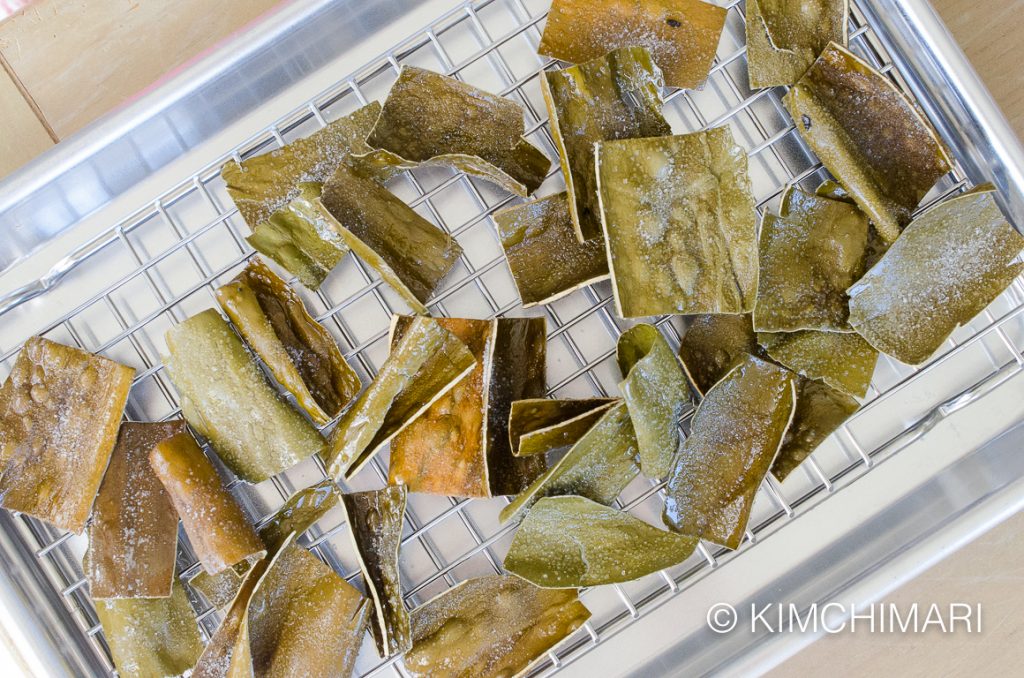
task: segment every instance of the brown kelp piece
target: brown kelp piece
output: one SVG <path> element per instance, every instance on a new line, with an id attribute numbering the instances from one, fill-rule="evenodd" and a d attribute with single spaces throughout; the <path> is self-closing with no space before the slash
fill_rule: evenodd
<path id="1" fill-rule="evenodd" d="M 555 399 L 537 398 L 515 401 L 511 405 L 509 420 L 509 438 L 513 456 L 524 457 L 553 453 L 566 450 L 576 443 L 618 400 L 603 398 L 561 400 Z"/>
<path id="2" fill-rule="evenodd" d="M 212 575 L 201 569 L 189 582 L 190 586 L 207 600 L 213 609 L 222 610 L 232 603 L 245 580 L 246 575 L 253 565 L 250 561 L 242 561 L 234 566 Z"/>
<path id="3" fill-rule="evenodd" d="M 465 343 L 434 320 L 426 317 L 415 317 L 397 343 L 371 383 L 341 418 L 332 436 L 326 460 L 331 477 L 353 477 L 388 442 L 471 372 L 476 364 L 474 355 Z"/>
<path id="4" fill-rule="evenodd" d="M 663 520 L 675 532 L 699 537 L 732 549 L 737 548 L 741 542 L 755 495 L 781 447 L 795 410 L 796 375 L 786 369 L 750 356 L 709 391 L 691 421 L 691 433 L 683 445 L 667 484 Z"/>
<path id="5" fill-rule="evenodd" d="M 144 676 L 156 678 L 179 676 L 193 667 L 203 651 L 203 645 L 194 613 L 183 586 L 175 576 L 169 596 L 160 598 L 94 598 L 96 613 L 101 625 L 117 671 L 122 676 Z"/>
<path id="6" fill-rule="evenodd" d="M 750 314 L 724 315 L 708 315 L 693 316 L 680 342 L 680 358 L 689 381 L 702 397 L 733 368 L 745 360 L 747 355 L 759 355 L 762 351 L 758 345 Z"/>
<path id="7" fill-rule="evenodd" d="M 936 181 L 951 169 L 951 160 L 932 127 L 890 80 L 840 45 L 831 43 L 785 97 L 784 101 L 802 137 L 868 216 L 884 242 L 892 243 L 911 219 L 911 214 Z"/>
<path id="8" fill-rule="evenodd" d="M 878 261 L 888 248 L 889 244 L 885 242 L 876 229 L 869 223 L 869 232 L 867 249 L 865 257 L 865 270 L 869 269 Z M 856 206 L 856 202 L 844 188 L 836 180 L 826 179 L 815 189 L 815 195 Z M 784 210 L 781 216 L 786 216 Z M 782 210 L 786 209 L 785 202 Z M 786 193 L 784 197 L 790 194 Z"/>
<path id="9" fill-rule="evenodd" d="M 306 458 L 325 449 L 326 443 L 314 426 L 275 391 L 227 322 L 214 309 L 208 309 L 171 328 L 166 334 L 168 354 L 163 361 L 179 396 L 182 412 L 191 426 L 209 441 L 225 465 L 240 478 L 251 483 L 261 482 Z"/>
<path id="10" fill-rule="evenodd" d="M 450 77 L 405 64 L 385 100 L 382 110 L 366 141 L 375 150 L 358 160 L 374 172 L 391 167 L 409 168 L 424 164 L 451 166 L 461 171 L 482 177 L 521 197 L 526 197 L 540 186 L 550 168 L 550 159 L 524 138 L 525 131 L 524 112 L 521 106 L 508 99 L 479 89 Z"/>
<path id="11" fill-rule="evenodd" d="M 257 257 L 252 259 L 243 271 L 230 282 L 216 290 L 217 299 L 245 341 L 268 367 L 276 380 L 295 397 L 298 404 L 318 425 L 325 425 L 338 414 L 359 392 L 361 384 L 357 374 L 345 360 L 331 334 L 310 316 L 299 296 Z"/>
<path id="12" fill-rule="evenodd" d="M 0 506 L 45 520 L 62 529 L 77 533 L 84 529 L 117 438 L 118 429 L 134 375 L 134 369 L 102 357 L 39 337 L 32 337 L 25 343 L 0 393 Z"/>
<path id="13" fill-rule="evenodd" d="M 690 392 L 685 375 L 673 351 L 655 326 L 647 324 L 639 324 L 622 333 L 617 342 L 617 361 L 624 380 L 618 385 L 628 409 L 639 447 L 640 468 L 651 479 L 660 479 L 668 473 L 679 444 L 679 422 L 690 399 Z"/>
<path id="14" fill-rule="evenodd" d="M 779 453 L 771 467 L 772 474 L 781 482 L 811 454 L 830 435 L 858 410 L 859 403 L 849 395 L 820 381 L 805 379 L 800 379 L 797 388 L 797 401 L 792 423 L 785 437 Z"/>
<path id="15" fill-rule="evenodd" d="M 746 7 L 747 56 L 750 88 L 757 89 L 796 84 L 830 42 L 846 45 L 848 38 L 849 0 L 748 0 Z"/>
<path id="16" fill-rule="evenodd" d="M 458 496 L 485 497 L 518 493 L 547 469 L 544 457 L 515 458 L 508 437 L 508 423 L 512 400 L 543 396 L 546 351 L 544 318 L 503 318 L 486 320 L 438 318 L 430 321 L 451 333 L 468 347 L 476 361 L 474 370 L 450 391 L 435 402 L 396 436 L 391 445 L 389 482 L 407 485 L 410 491 Z M 398 317 L 392 337 L 393 344 L 403 339 L 412 321 L 410 317 Z"/>
<path id="17" fill-rule="evenodd" d="M 755 210 L 747 169 L 747 154 L 736 144 L 728 127 L 720 127 L 697 133 L 666 137 L 609 141 L 598 144 L 596 152 L 603 223 L 617 309 L 623 318 L 668 314 L 739 313 L 752 311 L 757 287 L 758 262 Z"/>
<path id="18" fill-rule="evenodd" d="M 758 333 L 758 340 L 772 359 L 807 378 L 821 380 L 830 386 L 847 394 L 861 398 L 865 397 L 880 354 L 858 334 L 810 331 L 788 333 Z"/>
<path id="19" fill-rule="evenodd" d="M 633 46 L 614 50 L 595 59 L 563 70 L 545 71 L 540 83 L 550 118 L 552 136 L 561 157 L 561 165 L 570 198 L 568 203 L 577 242 L 602 238 L 594 155 L 594 144 L 601 141 L 629 138 L 671 135 L 671 127 L 662 115 L 664 81 L 661 72 L 652 62 L 650 53 L 642 47 Z"/>
<path id="20" fill-rule="evenodd" d="M 327 180 L 346 156 L 353 153 L 365 153 L 371 150 L 364 142 L 381 110 L 379 102 L 372 102 L 316 132 L 272 151 L 237 162 L 233 160 L 226 163 L 221 170 L 228 192 L 245 221 L 254 231 L 275 213 L 299 196 L 299 185 L 305 182 L 321 183 Z"/>
<path id="21" fill-rule="evenodd" d="M 692 554 L 698 542 L 697 538 L 660 530 L 625 512 L 577 496 L 544 497 L 532 507 L 516 532 L 504 561 L 505 570 L 543 588 L 573 588 L 627 582 L 680 563 Z"/>
<path id="22" fill-rule="evenodd" d="M 697 0 L 553 0 L 538 50 L 541 54 L 576 63 L 587 61 L 619 48 L 639 45 L 649 50 L 654 61 L 664 73 L 667 86 L 684 88 L 700 88 L 708 77 L 728 12 L 724 8 Z"/>
<path id="23" fill-rule="evenodd" d="M 90 594 L 95 598 L 155 598 L 170 596 L 174 571 L 178 529 L 178 516 L 168 494 L 150 466 L 149 453 L 154 446 L 166 438 L 185 431 L 185 421 L 176 420 L 159 423 L 141 423 L 127 422 L 122 425 L 96 500 L 88 530 L 89 543 L 83 566 L 89 585 Z"/>
<path id="24" fill-rule="evenodd" d="M 213 465 L 188 433 L 179 433 L 157 443 L 150 452 L 149 459 L 153 470 L 167 491 L 199 560 L 207 573 L 216 574 L 245 560 L 258 560 L 266 554 L 265 547 L 234 497 L 228 491 Z"/>
<path id="25" fill-rule="evenodd" d="M 919 364 L 928 359 L 957 327 L 969 321 L 995 299 L 1020 273 L 1024 265 L 1014 262 L 1024 245 L 1024 238 L 1005 220 L 994 199 L 994 189 L 987 187 L 946 201 L 930 209 L 915 219 L 877 264 L 850 288 L 850 323 L 872 346 L 908 364 Z"/>
<path id="26" fill-rule="evenodd" d="M 576 290 L 610 277 L 603 240 L 595 239 L 581 243 L 577 239 L 569 213 L 569 201 L 565 192 L 498 211 L 493 215 L 505 255 L 524 308 L 551 302 Z"/>
<path id="27" fill-rule="evenodd" d="M 639 452 L 636 438 L 626 405 L 620 402 L 605 411 L 601 419 L 582 436 L 558 462 L 536 480 L 501 511 L 499 518 L 503 524 L 532 506 L 541 498 L 547 496 L 580 495 L 603 504 L 610 504 L 639 473 Z"/>
<path id="28" fill-rule="evenodd" d="M 464 581 L 417 608 L 412 613 L 413 648 L 405 655 L 404 662 L 407 672 L 415 677 L 446 676 L 453 678 L 496 678 L 522 675 L 535 660 L 564 640 L 590 617 L 590 611 L 579 601 L 576 591 L 541 589 L 515 576 L 489 576 Z"/>
<path id="29" fill-rule="evenodd" d="M 365 585 L 373 601 L 375 612 L 371 627 L 378 653 L 383 659 L 403 653 L 412 647 L 410 618 L 403 601 L 398 561 L 408 490 L 403 486 L 390 486 L 383 489 L 342 495 L 342 501 Z"/>

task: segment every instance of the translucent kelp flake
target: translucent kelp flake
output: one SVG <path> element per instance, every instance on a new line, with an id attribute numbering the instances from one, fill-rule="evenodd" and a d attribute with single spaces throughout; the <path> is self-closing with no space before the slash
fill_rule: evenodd
<path id="1" fill-rule="evenodd" d="M 603 417 L 607 410 L 620 401 L 615 399 L 601 398 L 570 400 L 538 398 L 515 401 L 511 404 L 509 420 L 509 438 L 513 455 L 523 457 L 552 453 L 570 448 Z"/>
<path id="2" fill-rule="evenodd" d="M 680 358 L 690 382 L 702 396 L 736 366 L 745 360 L 747 355 L 757 355 L 761 352 L 752 323 L 751 314 L 725 315 L 721 314 L 705 315 L 692 316 L 680 343 Z"/>
<path id="3" fill-rule="evenodd" d="M 798 383 L 796 407 L 791 425 L 785 436 L 781 449 L 771 467 L 772 474 L 781 482 L 807 458 L 830 435 L 858 410 L 859 404 L 855 399 L 845 393 L 819 381 L 801 378 Z"/>
<path id="4" fill-rule="evenodd" d="M 773 360 L 810 379 L 819 379 L 832 387 L 850 395 L 863 398 L 866 394 L 880 354 L 858 334 L 810 331 L 788 333 L 758 333 L 758 340 Z"/>
<path id="5" fill-rule="evenodd" d="M 746 6 L 747 55 L 750 87 L 755 89 L 795 84 L 831 42 L 846 45 L 848 37 L 849 0 L 748 0 Z"/>

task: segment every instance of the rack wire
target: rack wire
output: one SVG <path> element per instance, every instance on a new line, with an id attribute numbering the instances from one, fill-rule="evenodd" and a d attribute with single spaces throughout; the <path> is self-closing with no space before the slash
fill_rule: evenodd
<path id="1" fill-rule="evenodd" d="M 248 230 L 228 197 L 218 171 L 222 162 L 265 152 L 308 134 L 386 92 L 402 64 L 410 63 L 444 72 L 517 101 L 525 108 L 528 138 L 557 160 L 539 87 L 539 72 L 562 64 L 536 55 L 548 0 L 472 0 L 437 20 L 417 35 L 387 51 L 308 102 L 116 224 L 72 258 L 75 284 L 95 286 L 97 293 L 71 310 L 62 307 L 55 291 L 26 304 L 34 318 L 45 318 L 42 335 L 102 354 L 138 368 L 126 414 L 132 420 L 162 420 L 179 416 L 176 394 L 162 367 L 163 333 L 173 324 L 216 303 L 212 292 L 237 273 L 253 253 L 243 238 Z M 1024 370 L 1024 285 L 1019 279 L 987 311 L 957 333 L 925 368 L 914 369 L 882 357 L 864 408 L 781 485 L 770 476 L 760 490 L 741 551 L 745 551 L 927 431 L 933 424 Z M 784 88 L 751 92 L 746 83 L 743 4 L 730 2 L 726 30 L 707 85 L 700 91 L 671 91 L 664 112 L 677 134 L 727 124 L 747 151 L 759 214 L 774 208 L 787 184 L 814 187 L 826 174 L 800 139 L 781 102 Z M 455 236 L 466 251 L 456 269 L 428 305 L 433 315 L 476 317 L 523 314 L 490 215 L 517 200 L 480 180 L 439 168 L 423 168 L 396 177 L 388 186 L 422 215 Z M 498 572 L 514 528 L 497 524 L 497 513 L 507 500 L 467 500 L 411 494 L 400 556 L 406 604 L 412 608 L 465 578 Z M 630 323 L 614 316 L 610 285 L 603 282 L 526 313 L 547 318 L 549 393 L 559 397 L 607 396 L 616 392 L 615 340 Z M 391 313 L 408 311 L 401 300 L 355 256 L 348 256 L 315 294 L 294 285 L 314 314 L 330 330 L 364 381 L 371 379 L 387 354 L 386 337 Z M 555 672 L 728 562 L 735 553 L 703 543 L 688 561 L 634 583 L 588 589 L 580 594 L 594 615 L 582 629 L 533 668 L 535 675 Z M 83 647 L 82 673 L 114 673 L 80 565 L 84 541 L 24 515 L 1 521 L 7 534 L 35 554 L 36 575 L 54 590 L 49 599 Z M 293 492 L 327 476 L 322 462 L 316 457 L 258 486 L 232 481 L 229 485 L 254 521 L 264 521 Z M 303 537 L 304 545 L 358 586 L 359 575 L 341 512 L 331 512 Z M 905 89 L 905 84 L 855 5 L 851 12 L 851 47 Z M 640 478 L 624 491 L 618 505 L 645 520 L 658 521 L 663 486 Z M 380 661 L 368 643 L 356 667 L 361 675 L 406 675 L 400 661 Z M 345 490 L 378 487 L 387 481 L 387 453 L 378 456 Z M 926 198 L 925 207 L 970 186 L 956 169 Z M 219 614 L 190 589 L 202 629 L 208 636 L 216 627 Z M 199 570 L 183 532 L 177 562 L 186 582 Z M 685 327 L 685 319 L 664 316 L 655 322 L 675 348 Z M 7 374 L 25 336 L 0 350 L 0 369 Z M 564 189 L 557 163 L 540 191 L 541 195 Z M 960 376 L 951 380 L 948 368 L 955 362 Z"/>

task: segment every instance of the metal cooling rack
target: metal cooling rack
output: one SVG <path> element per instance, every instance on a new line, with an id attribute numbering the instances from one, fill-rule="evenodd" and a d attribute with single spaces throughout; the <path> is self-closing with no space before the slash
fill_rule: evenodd
<path id="1" fill-rule="evenodd" d="M 218 177 L 221 162 L 269 151 L 385 94 L 402 64 L 410 63 L 447 73 L 517 101 L 526 110 L 528 138 L 556 159 L 539 87 L 539 71 L 560 64 L 536 55 L 548 0 L 477 0 L 448 13 L 414 37 L 390 49 L 177 186 L 172 187 L 72 255 L 41 289 L 56 288 L 26 304 L 0 306 L 0 318 L 26 312 L 45 325 L 43 335 L 102 354 L 138 368 L 126 414 L 132 420 L 159 420 L 178 416 L 177 399 L 160 361 L 165 329 L 203 308 L 216 307 L 213 291 L 236 274 L 253 253 L 243 239 L 247 231 Z M 992 307 L 952 337 L 943 354 L 919 371 L 882 357 L 865 407 L 781 485 L 770 476 L 759 492 L 741 553 L 929 430 L 937 422 L 1024 370 L 1024 285 L 1019 279 Z M 776 209 L 780 194 L 790 182 L 813 188 L 826 174 L 801 141 L 780 101 L 783 89 L 750 92 L 746 83 L 743 7 L 731 1 L 725 33 L 708 83 L 701 92 L 672 91 L 664 109 L 677 134 L 727 123 L 748 153 L 758 212 Z M 389 187 L 424 216 L 457 237 L 466 254 L 429 306 L 434 315 L 481 317 L 522 313 L 491 219 L 492 212 L 517 200 L 486 183 L 436 167 L 409 172 L 393 180 Z M 497 525 L 497 513 L 507 500 L 466 500 L 411 494 L 400 561 L 406 600 L 410 609 L 465 578 L 498 572 L 513 529 Z M 3 538 L 16 550 L 31 554 L 32 569 L 19 575 L 33 582 L 55 630 L 64 633 L 68 659 L 79 674 L 109 674 L 114 671 L 80 565 L 84 541 L 26 516 L 2 514 Z M 606 281 L 529 312 L 548 319 L 548 392 L 559 397 L 609 396 L 616 393 L 615 340 L 630 323 L 614 317 L 610 285 Z M 371 379 L 386 355 L 390 314 L 409 310 L 356 256 L 348 256 L 315 294 L 295 285 L 314 315 L 327 326 L 364 380 Z M 584 590 L 581 597 L 594 614 L 584 628 L 538 663 L 536 675 L 554 672 L 615 635 L 734 557 L 732 552 L 702 543 L 693 557 L 678 566 L 632 583 Z M 264 520 L 293 492 L 325 477 L 323 464 L 314 458 L 256 487 L 235 481 L 231 488 L 254 520 Z M 332 567 L 360 585 L 342 516 L 332 511 L 304 537 L 303 542 Z M 851 14 L 851 47 L 905 89 L 906 84 L 856 5 Z M 640 478 L 624 491 L 619 506 L 658 524 L 662 486 Z M 368 641 L 357 668 L 363 675 L 406 675 L 399 661 L 380 662 Z M 387 481 L 387 453 L 381 455 L 345 489 L 368 489 Z M 60 304 L 61 285 L 96 285 L 97 293 L 68 312 Z M 959 169 L 942 180 L 926 201 L 930 204 L 971 187 Z M 177 561 L 185 581 L 199 570 L 183 532 Z M 219 616 L 198 595 L 192 597 L 205 633 L 214 631 Z M 686 320 L 676 317 L 656 321 L 675 348 Z M 0 368 L 5 377 L 25 335 L 0 349 Z M 562 190 L 561 173 L 555 165 L 540 194 Z M 959 365 L 956 379 L 947 370 L 954 362 Z"/>

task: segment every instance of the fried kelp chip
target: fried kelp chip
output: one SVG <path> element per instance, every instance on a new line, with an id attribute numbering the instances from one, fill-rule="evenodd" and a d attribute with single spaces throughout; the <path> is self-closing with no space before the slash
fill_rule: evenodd
<path id="1" fill-rule="evenodd" d="M 351 478 L 392 438 L 472 371 L 476 363 L 473 353 L 464 343 L 434 320 L 417 316 L 397 343 L 369 386 L 341 418 L 332 436 L 326 460 L 331 477 Z"/>
<path id="2" fill-rule="evenodd" d="M 747 169 L 747 154 L 736 144 L 728 127 L 718 127 L 703 132 L 667 137 L 610 141 L 597 144 L 597 161 L 602 217 L 617 309 L 623 318 L 669 314 L 740 313 L 752 311 L 757 287 L 758 263 L 755 210 Z"/>
<path id="3" fill-rule="evenodd" d="M 660 530 L 626 513 L 578 496 L 545 497 L 532 507 L 516 533 L 504 561 L 505 570 L 543 588 L 573 588 L 627 582 L 680 563 L 692 554 L 698 542 L 697 538 Z"/>
<path id="4" fill-rule="evenodd" d="M 118 430 L 135 371 L 131 368 L 102 357 L 39 337 L 32 337 L 25 343 L 0 393 L 0 506 L 47 521 L 64 530 L 82 533 L 116 442 Z"/>
<path id="5" fill-rule="evenodd" d="M 913 366 L 928 359 L 957 327 L 969 321 L 995 299 L 1020 273 L 1024 265 L 1013 262 L 1024 246 L 1024 239 L 1004 218 L 994 200 L 994 189 L 985 188 L 943 202 L 918 217 L 875 266 L 850 288 L 850 324 L 875 348 Z"/>
<path id="6" fill-rule="evenodd" d="M 523 107 L 508 99 L 476 88 L 453 78 L 405 64 L 385 101 L 382 110 L 365 142 L 376 151 L 361 157 L 360 162 L 375 172 L 391 167 L 409 168 L 424 164 L 450 166 L 467 173 L 482 177 L 521 197 L 526 197 L 539 187 L 550 169 L 551 162 L 540 150 L 526 141 Z"/>
<path id="7" fill-rule="evenodd" d="M 686 439 L 668 481 L 663 519 L 674 532 L 696 536 L 732 549 L 737 548 L 741 542 L 755 495 L 781 447 L 795 410 L 796 374 L 751 355 L 709 391 L 692 419 L 690 436 Z"/>
<path id="8" fill-rule="evenodd" d="M 298 197 L 300 184 L 307 182 L 321 183 L 327 180 L 347 155 L 368 153 L 371 149 L 364 142 L 382 109 L 378 102 L 372 102 L 316 132 L 272 151 L 238 162 L 231 160 L 220 169 L 228 191 L 245 221 L 254 231 L 276 212 Z"/>
<path id="9" fill-rule="evenodd" d="M 565 639 L 590 617 L 590 612 L 579 600 L 576 592 L 541 589 L 515 576 L 489 576 L 464 581 L 417 608 L 412 613 L 413 648 L 405 655 L 404 662 L 407 672 L 415 677 L 441 676 L 487 678 L 521 676 L 534 661 Z"/>
<path id="10" fill-rule="evenodd" d="M 728 12 L 724 8 L 696 0 L 553 0 L 538 50 L 541 54 L 576 63 L 597 58 L 615 49 L 638 45 L 647 49 L 664 74 L 667 86 L 684 88 L 700 88 L 708 77 Z"/>
<path id="11" fill-rule="evenodd" d="M 210 574 L 217 574 L 245 560 L 258 560 L 266 554 L 266 548 L 236 500 L 227 489 L 213 465 L 188 433 L 179 433 L 157 443 L 149 453 L 149 460 L 154 472 L 165 488 L 204 570 Z"/>
<path id="12" fill-rule="evenodd" d="M 267 366 L 277 381 L 296 397 L 297 402 L 318 425 L 325 425 L 338 414 L 359 392 L 361 384 L 357 374 L 345 360 L 331 334 L 310 316 L 298 295 L 279 277 L 257 257 L 253 259 L 236 278 L 216 291 L 218 301 L 246 342 Z"/>
<path id="13" fill-rule="evenodd" d="M 781 482 L 810 455 L 823 441 L 843 424 L 859 407 L 858 402 L 847 394 L 819 381 L 806 379 L 800 379 L 798 383 L 796 408 L 790 428 L 787 432 L 778 455 L 771 467 L 772 474 Z"/>
<path id="14" fill-rule="evenodd" d="M 839 181 L 870 219 L 884 242 L 892 243 L 911 219 L 911 214 L 936 181 L 951 169 L 950 159 L 932 127 L 890 80 L 840 45 L 831 43 L 783 100 L 801 135 L 825 166 Z"/>
<path id="15" fill-rule="evenodd" d="M 830 42 L 846 45 L 848 37 L 849 0 L 748 0 L 746 7 L 747 58 L 750 88 L 757 89 L 796 84 Z"/>
<path id="16" fill-rule="evenodd" d="M 204 649 L 194 613 L 183 586 L 175 576 L 169 596 L 160 598 L 134 598 L 94 599 L 96 611 L 116 668 L 120 676 L 136 676 L 163 677 L 178 676 L 193 668 Z"/>
<path id="17" fill-rule="evenodd" d="M 642 47 L 629 47 L 612 51 L 594 60 L 562 70 L 545 71 L 541 81 L 543 94 L 550 118 L 552 136 L 560 155 L 562 170 L 571 199 L 568 203 L 575 235 L 579 242 L 602 238 L 594 157 L 594 144 L 601 141 L 630 138 L 662 136 L 671 134 L 671 127 L 662 115 L 662 89 L 664 85 L 661 72 L 653 63 L 649 52 Z"/>
<path id="18" fill-rule="evenodd" d="M 342 501 L 365 585 L 371 596 L 375 610 L 371 629 L 379 655 L 384 658 L 403 653 L 412 647 L 410 618 L 403 601 L 398 562 L 408 490 L 402 486 L 390 486 L 380 490 L 347 494 L 343 495 Z"/>
<path id="19" fill-rule="evenodd" d="M 539 398 L 515 401 L 511 406 L 509 421 L 509 438 L 513 456 L 524 457 L 546 454 L 566 450 L 576 443 L 618 400 L 605 398 L 566 400 Z"/>
<path id="20" fill-rule="evenodd" d="M 235 333 L 215 310 L 209 309 L 191 317 L 166 332 L 168 354 L 163 361 L 179 396 L 182 412 L 191 426 L 209 441 L 220 458 L 234 474 L 249 483 L 261 482 L 306 458 L 325 449 L 326 443 L 314 426 L 276 392 Z"/>
<path id="21" fill-rule="evenodd" d="M 176 420 L 159 423 L 139 423 L 127 422 L 122 425 L 96 500 L 88 530 L 89 542 L 83 568 L 88 579 L 90 594 L 95 598 L 152 598 L 170 596 L 174 571 L 178 529 L 178 516 L 168 494 L 150 466 L 149 453 L 154 446 L 166 438 L 185 431 L 185 421 Z"/>
<path id="22" fill-rule="evenodd" d="M 830 386 L 850 395 L 862 398 L 866 395 L 880 353 L 856 333 L 804 331 L 791 333 L 758 333 L 758 340 L 772 359 L 807 378 L 821 380 Z"/>
<path id="23" fill-rule="evenodd" d="M 640 324 L 622 333 L 617 344 L 617 361 L 624 380 L 618 384 L 628 409 L 639 446 L 640 468 L 651 479 L 660 479 L 668 473 L 679 444 L 679 421 L 690 399 L 689 387 L 683 371 L 671 348 L 658 330 L 652 325 Z"/>
<path id="24" fill-rule="evenodd" d="M 554 466 L 536 480 L 501 511 L 499 518 L 503 524 L 532 506 L 541 498 L 548 496 L 579 495 L 609 505 L 639 473 L 639 452 L 636 438 L 626 405 L 620 402 L 606 411 L 598 422 L 587 431 Z"/>
<path id="25" fill-rule="evenodd" d="M 546 350 L 544 318 L 502 318 L 490 320 L 440 318 L 431 320 L 466 344 L 476 361 L 475 369 L 446 394 L 438 399 L 394 438 L 391 446 L 389 478 L 390 483 L 407 485 L 410 491 L 456 496 L 487 497 L 518 493 L 547 469 L 544 457 L 514 458 L 508 436 L 508 423 L 512 400 L 543 396 Z M 398 317 L 392 339 L 393 343 L 401 340 L 413 319 Z"/>
<path id="26" fill-rule="evenodd" d="M 569 213 L 569 203 L 566 192 L 504 209 L 493 215 L 505 255 L 524 308 L 551 302 L 576 290 L 609 277 L 607 258 L 603 241 L 595 239 L 581 243 L 577 240 Z"/>
<path id="27" fill-rule="evenodd" d="M 702 397 L 731 370 L 746 359 L 747 355 L 759 355 L 761 351 L 753 328 L 751 314 L 725 315 L 697 315 L 691 318 L 680 343 L 680 358 L 690 382 Z"/>

